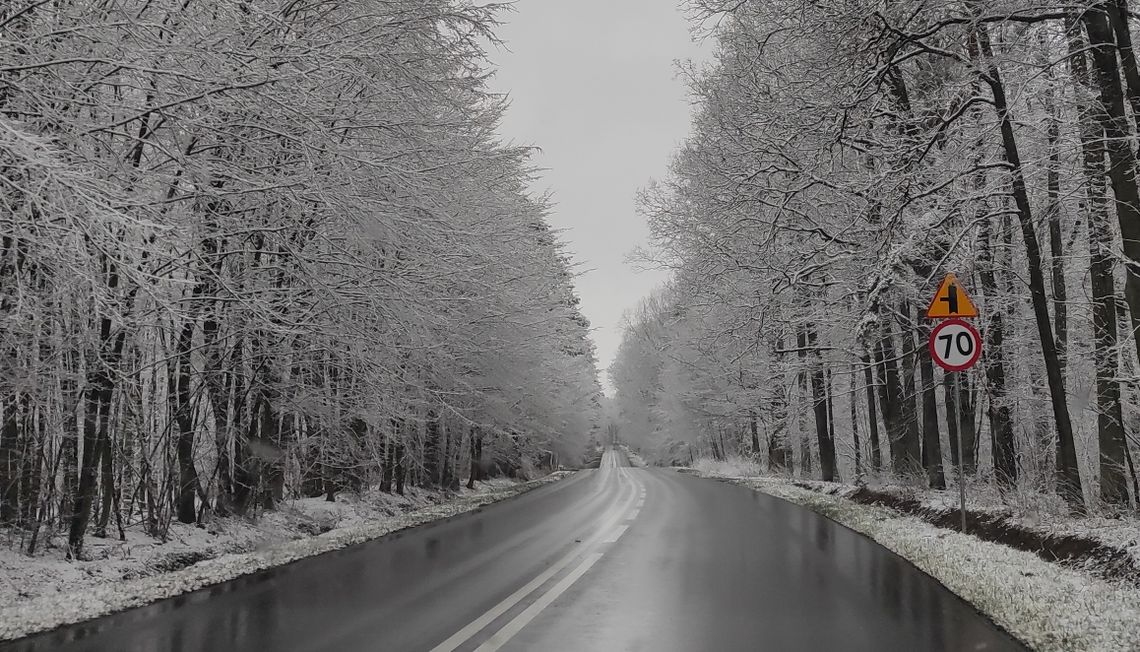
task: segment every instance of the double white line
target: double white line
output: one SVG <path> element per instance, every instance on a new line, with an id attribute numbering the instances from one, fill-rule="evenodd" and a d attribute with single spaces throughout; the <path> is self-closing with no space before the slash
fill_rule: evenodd
<path id="1" fill-rule="evenodd" d="M 535 618 L 549 605 L 567 590 L 603 556 L 603 552 L 591 551 L 596 545 L 616 542 L 628 528 L 628 524 L 619 524 L 636 499 L 643 502 L 644 486 L 632 493 L 630 499 L 623 502 L 620 508 L 611 511 L 603 526 L 579 548 L 571 552 L 557 561 L 552 566 L 434 648 L 430 652 L 452 652 L 497 619 L 512 609 L 532 593 L 585 554 L 581 562 L 556 584 L 540 596 L 477 648 L 476 652 L 494 652 L 498 650 Z M 614 472 L 636 485 L 640 484 L 629 475 L 624 468 L 615 468 Z M 635 511 L 629 520 L 637 515 Z"/>

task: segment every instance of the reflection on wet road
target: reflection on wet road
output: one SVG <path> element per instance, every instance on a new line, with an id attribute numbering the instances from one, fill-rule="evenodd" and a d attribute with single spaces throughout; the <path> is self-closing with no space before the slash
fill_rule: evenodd
<path id="1" fill-rule="evenodd" d="M 618 453 L 609 451 L 600 468 L 473 513 L 103 619 L 10 644 L 2 650 L 99 650 L 108 652 L 220 650 L 345 651 L 484 650 L 665 651 L 748 650 L 940 651 L 1024 649 L 939 584 L 876 543 L 804 509 L 743 488 L 666 471 L 628 468 Z"/>

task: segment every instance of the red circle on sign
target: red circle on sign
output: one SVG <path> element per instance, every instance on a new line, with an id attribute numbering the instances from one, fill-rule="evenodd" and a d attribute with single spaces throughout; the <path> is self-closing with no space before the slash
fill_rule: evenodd
<path id="1" fill-rule="evenodd" d="M 982 341 L 980 334 L 971 324 L 961 319 L 954 318 L 941 321 L 932 331 L 928 342 L 930 355 L 935 362 L 946 371 L 954 372 L 967 370 L 975 364 L 981 355 Z M 938 340 L 944 330 L 952 327 L 959 331 L 959 335 L 965 334 L 960 329 L 967 331 L 972 341 L 972 350 L 968 354 L 962 351 L 957 337 L 951 336 L 951 340 L 946 343 L 947 350 L 951 351 L 951 347 L 957 347 L 957 351 L 960 355 L 954 357 L 969 356 L 963 361 L 952 361 L 947 359 L 949 355 L 945 357 L 940 356 L 937 348 Z"/>

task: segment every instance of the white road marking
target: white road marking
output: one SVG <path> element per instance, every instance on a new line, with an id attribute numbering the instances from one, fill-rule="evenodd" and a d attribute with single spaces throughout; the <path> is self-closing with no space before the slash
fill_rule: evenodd
<path id="1" fill-rule="evenodd" d="M 627 525 L 622 525 L 615 530 L 614 530 L 612 534 L 602 541 L 602 543 L 610 544 L 616 542 L 625 532 L 629 526 Z"/>
<path id="2" fill-rule="evenodd" d="M 610 512 L 612 516 L 603 519 L 603 526 L 580 546 L 556 562 L 549 568 L 443 642 L 433 648 L 430 652 L 452 652 L 494 621 L 509 611 L 580 557 L 581 553 L 600 543 L 615 543 L 629 526 L 624 524 L 610 536 L 600 541 L 612 525 L 616 525 L 623 520 L 623 514 L 630 510 L 631 504 L 628 500 L 621 508 Z M 477 650 L 495 650 L 516 634 L 517 630 L 505 637 L 494 647 L 486 647 L 517 622 L 519 630 L 583 574 L 601 557 L 603 553 L 592 553 L 583 563 L 525 609 Z M 638 488 L 643 497 L 646 488 L 628 473 L 626 467 L 617 466 L 615 456 L 609 455 L 608 464 L 603 464 L 601 468 L 615 468 L 621 477 L 629 479 L 634 488 Z M 631 516 L 624 518 L 627 523 L 637 516 L 639 510 L 635 509 Z M 542 607 L 534 611 L 534 606 L 540 603 Z M 531 614 L 525 620 L 521 619 L 527 612 Z M 636 495 L 636 491 L 629 496 Z"/>
<path id="3" fill-rule="evenodd" d="M 543 610 L 568 589 L 598 561 L 603 555 L 597 552 L 589 555 L 583 562 L 551 589 L 530 605 L 489 639 L 477 648 L 475 652 L 495 652 L 499 649 L 528 624 Z"/>
<path id="4" fill-rule="evenodd" d="M 581 550 L 574 550 L 531 581 L 504 599 L 489 610 L 443 642 L 433 648 L 431 652 L 452 652 L 494 620 L 511 609 L 539 587 L 565 568 L 579 556 Z"/>

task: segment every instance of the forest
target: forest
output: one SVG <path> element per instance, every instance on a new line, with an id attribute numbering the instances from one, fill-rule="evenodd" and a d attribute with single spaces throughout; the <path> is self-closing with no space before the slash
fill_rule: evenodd
<path id="1" fill-rule="evenodd" d="M 452 489 L 490 475 L 524 476 L 537 467 L 576 463 L 595 427 L 601 389 L 596 379 L 593 346 L 573 288 L 575 268 L 547 217 L 550 200 L 527 189 L 534 176 L 530 148 L 504 142 L 496 133 L 506 100 L 487 88 L 488 56 L 504 7 L 453 0 L 80 0 L 18 0 L 0 3 L 0 531 L 6 544 L 31 555 L 54 535 L 65 539 L 69 555 L 82 556 L 85 537 L 120 537 L 133 526 L 162 539 L 172 524 L 272 510 L 287 498 L 372 489 L 403 493 L 407 485 Z"/>
<path id="2" fill-rule="evenodd" d="M 1140 196 L 1137 179 L 1137 147 L 1140 134 L 1140 73 L 1131 33 L 1138 17 L 1125 0 L 1029 3 L 1018 0 L 792 2 L 788 0 L 688 0 L 685 9 L 715 47 L 710 64 L 682 67 L 695 106 L 690 136 L 675 154 L 668 175 L 643 189 L 638 202 L 654 237 L 642 260 L 673 270 L 673 280 L 630 314 L 621 349 L 610 370 L 623 435 L 666 462 L 688 464 L 693 457 L 747 455 L 772 472 L 842 482 L 887 481 L 940 490 L 957 482 L 958 473 L 1008 494 L 1051 495 L 1073 512 L 1123 513 L 1137 508 L 1140 443 Z M 934 366 L 926 345 L 934 322 L 924 316 L 932 294 L 946 272 L 955 273 L 978 305 L 984 348 L 978 366 L 955 379 Z"/>

